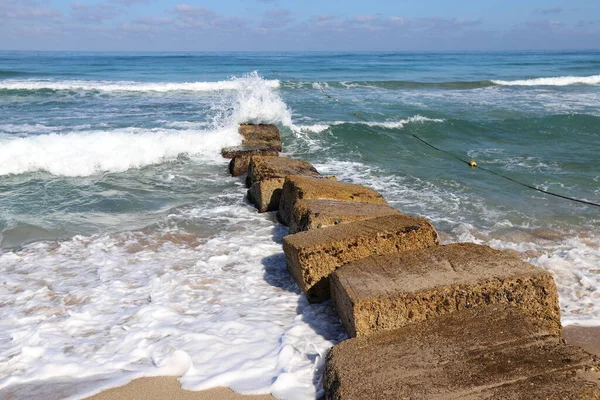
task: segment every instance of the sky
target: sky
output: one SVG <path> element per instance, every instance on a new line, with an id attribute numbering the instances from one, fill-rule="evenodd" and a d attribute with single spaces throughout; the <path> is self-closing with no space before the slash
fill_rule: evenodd
<path id="1" fill-rule="evenodd" d="M 165 51 L 408 51 L 600 49 L 600 0 L 594 0 L 386 0 L 83 0 L 0 0 L 0 50 Z"/>

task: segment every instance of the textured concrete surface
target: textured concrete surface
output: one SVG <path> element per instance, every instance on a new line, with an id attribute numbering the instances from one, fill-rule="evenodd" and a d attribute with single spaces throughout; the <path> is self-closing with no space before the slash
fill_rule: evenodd
<path id="1" fill-rule="evenodd" d="M 498 304 L 490 306 L 459 311 L 409 325 L 399 329 L 347 340 L 333 347 L 328 353 L 323 381 L 327 400 L 398 399 L 435 399 L 442 400 L 517 399 L 521 400 L 540 399 L 600 399 L 600 361 L 580 348 L 563 344 L 552 321 L 530 317 L 518 308 Z"/>
<path id="2" fill-rule="evenodd" d="M 402 214 L 398 210 L 384 204 L 379 204 L 348 202 L 329 200 L 318 200 L 297 200 L 291 214 L 290 223 L 290 233 L 295 233 L 312 229 L 316 229 L 344 223 L 375 218 L 387 215 L 395 215 Z"/>
<path id="3" fill-rule="evenodd" d="M 282 151 L 282 147 L 280 133 L 277 126 L 269 124 L 240 124 L 238 131 L 243 138 L 242 145 L 259 146 L 266 146 L 274 149 L 278 151 Z"/>
<path id="4" fill-rule="evenodd" d="M 293 159 L 285 157 L 263 156 L 253 156 L 250 161 L 248 169 L 247 186 L 249 187 L 256 182 L 267 179 L 280 178 L 284 178 L 289 175 L 315 176 L 319 176 L 319 172 L 307 161 Z"/>
<path id="5" fill-rule="evenodd" d="M 329 298 L 329 275 L 338 268 L 347 263 L 376 254 L 385 254 L 423 248 L 436 245 L 438 241 L 438 235 L 431 223 L 424 219 L 398 214 L 333 226 L 326 228 L 301 232 L 284 237 L 283 247 L 288 269 L 300 287 L 306 294 L 309 301 L 316 302 L 323 301 Z"/>
<path id="6" fill-rule="evenodd" d="M 274 156 L 278 156 L 278 151 L 272 148 L 265 146 L 237 146 L 233 147 L 222 148 L 221 155 L 225 158 L 231 159 L 229 166 L 229 171 L 232 176 L 240 176 L 246 174 L 249 166 L 250 158 L 255 155 Z"/>
<path id="7" fill-rule="evenodd" d="M 514 256 L 484 246 L 471 243 L 463 243 L 435 247 L 392 255 L 373 256 L 345 265 L 331 275 L 331 294 L 349 336 L 364 336 L 383 330 L 395 329 L 411 323 L 466 309 L 502 303 L 522 309 L 528 315 L 552 322 L 560 335 L 560 311 L 557 292 L 553 278 L 547 271 L 524 262 Z"/>
<path id="8" fill-rule="evenodd" d="M 375 191 L 361 185 L 340 182 L 336 180 L 322 179 L 298 176 L 288 176 L 283 188 L 281 203 L 278 213 L 278 219 L 284 224 L 289 226 L 292 214 L 297 200 L 312 200 L 316 199 L 379 204 L 387 204 L 382 195 Z"/>
<path id="9" fill-rule="evenodd" d="M 282 188 L 285 178 L 274 178 L 272 179 L 266 179 L 253 183 L 247 193 L 249 201 L 254 204 L 260 213 L 278 210 L 281 196 Z"/>

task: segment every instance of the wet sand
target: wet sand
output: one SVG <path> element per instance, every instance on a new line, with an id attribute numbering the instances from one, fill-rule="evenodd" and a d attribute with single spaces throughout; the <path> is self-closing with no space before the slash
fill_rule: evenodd
<path id="1" fill-rule="evenodd" d="M 153 377 L 151 378 L 139 378 L 123 386 L 107 390 L 89 398 L 86 400 L 162 400 L 166 399 L 171 400 L 273 400 L 274 397 L 267 395 L 261 395 L 247 396 L 238 394 L 227 388 L 217 388 L 204 391 L 189 391 L 181 389 L 180 383 L 177 381 L 177 377 Z"/>
<path id="2" fill-rule="evenodd" d="M 574 325 L 563 327 L 563 336 L 568 344 L 582 347 L 587 351 L 600 357 L 600 326 L 589 327 Z"/>
<path id="3" fill-rule="evenodd" d="M 106 390 L 86 399 L 89 400 L 274 400 L 274 396 L 266 395 L 245 396 L 238 394 L 227 388 L 218 388 L 202 391 L 194 391 L 182 390 L 176 376 L 166 376 L 163 377 L 140 378 L 122 386 Z M 50 400 L 58 400 L 74 396 L 78 393 L 89 393 L 90 382 L 85 380 L 51 381 L 38 381 L 14 386 L 0 390 L 0 399 L 7 400 L 39 399 Z M 95 382 L 102 382 L 101 380 Z"/>

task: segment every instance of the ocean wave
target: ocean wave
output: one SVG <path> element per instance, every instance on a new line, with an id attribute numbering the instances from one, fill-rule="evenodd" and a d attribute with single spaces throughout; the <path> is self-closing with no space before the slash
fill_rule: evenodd
<path id="1" fill-rule="evenodd" d="M 390 90 L 413 89 L 433 89 L 456 90 L 462 90 L 475 89 L 496 86 L 493 82 L 488 80 L 480 81 L 461 81 L 439 82 L 394 81 L 344 81 L 336 82 L 332 81 L 328 82 L 306 82 L 293 80 L 295 81 L 281 81 L 282 88 L 327 90 L 330 89 L 386 89 Z"/>
<path id="2" fill-rule="evenodd" d="M 137 168 L 174 159 L 182 154 L 193 155 L 203 154 L 216 157 L 221 147 L 239 144 L 239 135 L 235 129 L 221 129 L 205 131 L 191 130 L 182 130 L 128 128 L 110 131 L 89 131 L 60 134 L 53 133 L 26 137 L 12 138 L 0 137 L 0 175 L 19 174 L 31 172 L 42 171 L 61 176 L 88 176 L 104 172 L 122 172 L 132 168 Z"/>
<path id="3" fill-rule="evenodd" d="M 419 115 L 416 115 L 411 117 L 397 121 L 375 122 L 357 122 L 373 127 L 381 127 L 389 129 L 393 129 L 402 128 L 407 124 L 411 123 L 434 122 L 441 123 L 445 121 L 444 119 L 440 119 L 430 118 Z"/>
<path id="4" fill-rule="evenodd" d="M 416 115 L 408 118 L 395 121 L 374 122 L 370 121 L 336 121 L 310 125 L 294 125 L 293 129 L 298 132 L 320 133 L 328 129 L 332 126 L 345 125 L 343 124 L 362 125 L 366 125 L 372 127 L 380 127 L 390 129 L 395 129 L 402 128 L 406 125 L 412 123 L 434 122 L 439 123 L 446 122 L 442 119 L 430 118 L 419 115 Z"/>
<path id="5" fill-rule="evenodd" d="M 205 82 L 183 82 L 179 83 L 165 82 L 146 82 L 124 81 L 102 81 L 68 80 L 59 81 L 47 80 L 8 80 L 0 81 L 0 90 L 14 90 L 37 91 L 43 90 L 60 91 L 89 91 L 112 92 L 170 92 L 175 91 L 198 92 L 205 92 L 229 90 L 238 90 L 243 89 L 243 84 L 238 77 L 227 81 Z M 281 83 L 277 80 L 263 80 L 264 85 L 270 88 L 278 88 Z"/>
<path id="6" fill-rule="evenodd" d="M 469 90 L 472 89 L 479 89 L 496 86 L 550 86 L 585 85 L 595 85 L 600 84 L 600 75 L 581 77 L 574 76 L 552 77 L 518 80 L 490 80 L 468 81 L 427 82 L 409 81 L 344 81 L 316 82 L 288 81 L 282 81 L 281 84 L 283 88 L 306 89 L 315 89 L 323 91 L 331 89 L 386 89 L 390 90 L 415 89 Z"/>
<path id="7" fill-rule="evenodd" d="M 184 121 L 171 122 L 166 126 L 149 129 L 134 127 L 111 130 L 103 129 L 87 129 L 75 131 L 75 126 L 70 132 L 53 132 L 51 127 L 32 125 L 21 126 L 1 125 L 9 134 L 0 136 L 0 175 L 19 174 L 40 171 L 62 176 L 88 176 L 104 172 L 123 172 L 131 168 L 138 168 L 174 159 L 181 155 L 201 155 L 208 160 L 221 160 L 220 148 L 240 144 L 242 138 L 238 133 L 238 124 L 247 122 L 270 123 L 292 126 L 291 112 L 270 82 L 254 72 L 229 81 L 238 89 L 217 97 L 211 106 L 212 118 L 207 121 L 188 122 Z M 14 130 L 27 135 L 13 135 Z M 28 134 L 31 130 L 38 134 L 33 136 Z"/>
<path id="8" fill-rule="evenodd" d="M 600 84 L 600 75 L 595 75 L 593 76 L 580 77 L 574 76 L 550 77 L 521 80 L 508 81 L 504 80 L 493 80 L 492 83 L 503 86 L 557 86 L 580 85 L 596 85 Z"/>

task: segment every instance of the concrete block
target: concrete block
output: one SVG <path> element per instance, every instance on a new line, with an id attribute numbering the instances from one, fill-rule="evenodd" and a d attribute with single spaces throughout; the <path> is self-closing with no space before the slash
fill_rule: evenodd
<path id="1" fill-rule="evenodd" d="M 577 347 L 564 345 L 553 321 L 533 318 L 518 308 L 496 304 L 491 306 L 459 311 L 409 325 L 399 329 L 347 340 L 333 347 L 327 355 L 323 382 L 327 400 L 375 400 L 428 399 L 448 400 L 511 399 L 517 400 L 542 399 L 600 399 L 600 387 L 599 360 Z"/>
<path id="2" fill-rule="evenodd" d="M 463 243 L 435 247 L 390 255 L 372 256 L 347 264 L 331 275 L 331 294 L 337 310 L 349 335 L 353 337 L 369 335 L 379 331 L 394 329 L 419 321 L 430 319 L 459 310 L 486 306 L 499 303 L 519 308 L 529 315 L 552 323 L 560 333 L 560 311 L 557 292 L 553 278 L 547 271 L 524 262 L 514 256 L 484 246 L 471 243 Z"/>
<path id="3" fill-rule="evenodd" d="M 297 200 L 292 211 L 289 225 L 291 234 L 312 229 L 316 229 L 344 223 L 370 219 L 388 215 L 397 215 L 402 214 L 398 210 L 384 204 L 361 203 L 330 200 L 320 200 Z"/>
<path id="4" fill-rule="evenodd" d="M 282 151 L 281 139 L 279 130 L 276 125 L 268 124 L 240 124 L 238 131 L 243 138 L 242 145 L 259 146 L 266 146 L 274 149 L 278 151 Z"/>
<path id="5" fill-rule="evenodd" d="M 249 187 L 254 183 L 265 179 L 284 178 L 289 175 L 294 175 L 311 176 L 315 177 L 320 175 L 318 171 L 307 161 L 294 159 L 286 157 L 260 156 L 253 156 L 250 161 L 248 170 L 247 185 Z"/>
<path id="6" fill-rule="evenodd" d="M 394 253 L 432 246 L 438 244 L 438 235 L 431 223 L 424 219 L 399 214 L 332 226 L 328 228 L 311 230 L 290 235 L 284 237 L 283 247 L 288 269 L 300 287 L 306 294 L 309 301 L 314 302 L 324 301 L 329 298 L 329 275 L 344 264 L 376 254 Z"/>
<path id="7" fill-rule="evenodd" d="M 284 184 L 280 206 L 278 213 L 279 220 L 285 225 L 289 225 L 296 201 L 301 200 L 313 200 L 317 199 L 350 202 L 381 204 L 387 204 L 382 195 L 375 191 L 361 185 L 346 183 L 337 181 L 299 176 L 289 176 Z"/>
<path id="8" fill-rule="evenodd" d="M 251 157 L 256 155 L 273 156 L 278 156 L 278 151 L 272 148 L 265 146 L 243 146 L 228 147 L 222 149 L 221 153 L 224 158 L 231 159 L 229 166 L 229 171 L 232 176 L 239 176 L 247 173 Z"/>

